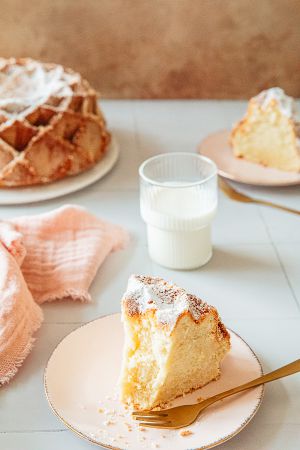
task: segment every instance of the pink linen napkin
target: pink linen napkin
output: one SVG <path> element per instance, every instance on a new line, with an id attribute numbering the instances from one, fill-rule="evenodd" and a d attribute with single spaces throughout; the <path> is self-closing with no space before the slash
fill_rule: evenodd
<path id="1" fill-rule="evenodd" d="M 1 272 L 0 279 L 0 384 L 7 382 L 14 376 L 23 361 L 30 351 L 34 341 L 33 336 L 34 332 L 39 328 L 43 318 L 41 309 L 34 301 L 27 287 L 18 264 L 12 255 L 0 243 L 0 268 Z"/>
<path id="2" fill-rule="evenodd" d="M 44 302 L 69 298 L 74 300 L 87 301 L 91 300 L 88 290 L 99 267 L 109 253 L 123 247 L 128 239 L 128 235 L 121 227 L 113 225 L 95 217 L 80 207 L 68 205 L 51 212 L 34 216 L 24 216 L 5 222 L 0 222 L 0 380 L 0 384 L 7 382 L 15 374 L 32 347 L 34 333 L 39 327 L 43 318 L 42 311 L 38 305 Z"/>

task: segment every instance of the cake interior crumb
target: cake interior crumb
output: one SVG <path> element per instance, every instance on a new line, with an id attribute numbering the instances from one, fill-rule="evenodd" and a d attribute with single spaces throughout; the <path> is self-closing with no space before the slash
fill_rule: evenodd
<path id="1" fill-rule="evenodd" d="M 181 430 L 179 434 L 184 437 L 189 436 L 193 434 L 193 432 L 189 430 Z"/>

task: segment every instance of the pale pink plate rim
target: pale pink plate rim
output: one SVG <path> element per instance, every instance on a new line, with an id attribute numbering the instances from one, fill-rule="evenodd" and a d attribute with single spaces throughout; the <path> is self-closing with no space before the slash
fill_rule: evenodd
<path id="1" fill-rule="evenodd" d="M 120 313 L 115 313 L 111 314 L 107 314 L 82 324 L 63 337 L 55 347 L 48 359 L 44 371 L 44 375 L 43 377 L 45 394 L 50 408 L 56 417 L 69 429 L 84 440 L 96 445 L 102 447 L 114 450 L 129 450 L 121 447 L 112 446 L 106 443 L 102 443 L 85 434 L 66 421 L 59 413 L 51 402 L 50 395 L 47 384 L 47 369 L 53 355 L 57 349 L 70 335 L 87 326 L 102 319 L 113 316 L 121 316 Z M 189 450 L 208 450 L 224 443 L 231 439 L 242 431 L 247 426 L 257 413 L 262 403 L 265 390 L 265 385 L 261 385 L 261 392 L 259 396 L 258 402 L 251 413 L 241 424 L 235 431 L 224 437 L 208 445 L 195 448 L 189 448 Z M 262 364 L 254 351 L 250 346 L 240 335 L 229 328 L 226 328 L 246 345 L 257 362 L 260 369 L 260 374 L 264 375 Z"/>
<path id="2" fill-rule="evenodd" d="M 296 180 L 277 181 L 273 179 L 272 182 L 269 180 L 264 181 L 263 179 L 260 181 L 254 181 L 249 178 L 246 180 L 239 174 L 238 176 L 231 172 L 227 168 L 226 170 L 220 166 L 220 161 L 212 155 L 211 151 L 206 149 L 208 142 L 211 146 L 211 142 L 213 139 L 222 138 L 226 135 L 230 135 L 230 130 L 226 129 L 223 129 L 209 134 L 202 140 L 198 146 L 198 152 L 202 155 L 212 159 L 217 166 L 218 170 L 218 174 L 222 177 L 226 179 L 247 185 L 254 186 L 268 187 L 272 188 L 281 187 L 295 186 L 300 185 L 300 173 Z M 268 167 L 264 167 L 258 164 L 249 162 L 242 159 L 236 158 L 232 155 L 232 159 L 235 163 L 241 167 L 241 173 L 243 173 L 244 165 L 246 164 L 252 167 L 252 171 L 256 168 L 268 175 L 273 169 Z M 228 148 L 230 144 L 222 144 L 218 150 L 221 151 Z M 290 172 L 286 172 L 287 178 Z"/>

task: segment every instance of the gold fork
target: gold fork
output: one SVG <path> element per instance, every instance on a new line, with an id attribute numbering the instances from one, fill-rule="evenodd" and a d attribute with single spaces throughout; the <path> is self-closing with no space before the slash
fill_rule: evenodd
<path id="1" fill-rule="evenodd" d="M 184 405 L 160 411 L 136 411 L 132 413 L 133 417 L 140 422 L 139 425 L 146 427 L 172 429 L 176 429 L 187 426 L 193 423 L 202 411 L 214 403 L 229 396 L 236 394 L 240 392 L 275 380 L 295 373 L 300 372 L 300 359 L 267 374 L 239 386 L 213 396 L 202 401 L 200 403 L 188 405 Z"/>
<path id="2" fill-rule="evenodd" d="M 290 208 L 286 207 L 267 201 L 252 198 L 235 190 L 233 187 L 228 184 L 220 177 L 219 178 L 219 185 L 222 191 L 230 198 L 237 201 L 247 203 L 255 203 L 275 208 L 288 212 L 295 214 L 300 215 L 300 211 Z"/>

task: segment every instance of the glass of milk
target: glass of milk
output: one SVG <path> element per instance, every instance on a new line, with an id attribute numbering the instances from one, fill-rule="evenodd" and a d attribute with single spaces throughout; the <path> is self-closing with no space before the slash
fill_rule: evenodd
<path id="1" fill-rule="evenodd" d="M 163 266 L 174 269 L 194 269 L 207 263 L 212 255 L 211 230 L 211 224 L 217 209 L 217 167 L 211 160 L 195 153 L 178 152 L 162 154 L 151 158 L 143 162 L 139 169 L 140 181 L 140 205 L 142 218 L 146 222 L 149 254 L 152 260 Z"/>

